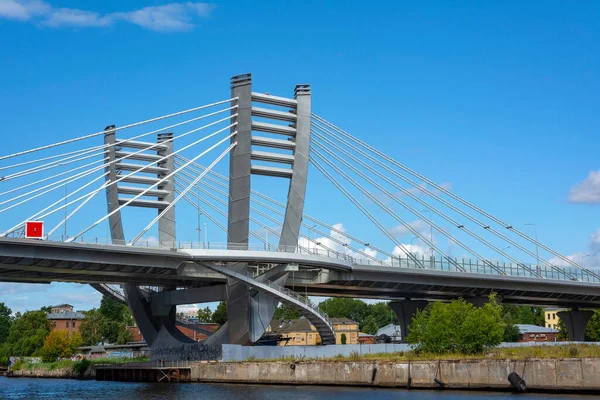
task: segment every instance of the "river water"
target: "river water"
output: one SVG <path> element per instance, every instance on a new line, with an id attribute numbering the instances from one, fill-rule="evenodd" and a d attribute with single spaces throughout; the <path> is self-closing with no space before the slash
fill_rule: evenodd
<path id="1" fill-rule="evenodd" d="M 128 399 L 163 400 L 172 399 L 185 400 L 189 399 L 232 400 L 242 399 L 247 400 L 309 400 L 316 399 L 339 400 L 389 400 L 406 399 L 429 400 L 456 400 L 460 399 L 477 400 L 517 400 L 516 394 L 495 392 L 433 391 L 423 391 L 395 389 L 379 389 L 334 387 L 239 385 L 190 383 L 190 384 L 103 382 L 53 379 L 8 378 L 0 377 L 0 400 L 27 399 L 50 399 L 54 400 L 71 399 Z M 598 398 L 594 396 L 533 394 L 519 395 L 518 399 L 544 400 L 567 399 L 587 399 Z"/>

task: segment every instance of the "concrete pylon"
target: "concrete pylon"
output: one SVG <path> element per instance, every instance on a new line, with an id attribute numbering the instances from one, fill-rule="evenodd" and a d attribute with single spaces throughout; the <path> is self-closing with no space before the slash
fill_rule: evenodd
<path id="1" fill-rule="evenodd" d="M 585 330 L 588 322 L 594 313 L 592 310 L 579 310 L 575 308 L 569 311 L 559 311 L 557 314 L 563 322 L 567 329 L 568 336 L 570 341 L 585 341 Z"/>
<path id="2" fill-rule="evenodd" d="M 406 339 L 409 333 L 409 326 L 418 310 L 424 309 L 427 305 L 429 301 L 423 300 L 415 300 L 405 299 L 407 300 L 393 301 L 389 303 L 389 307 L 393 310 L 396 315 L 398 319 L 401 331 L 401 338 L 403 342 L 406 342 Z"/>

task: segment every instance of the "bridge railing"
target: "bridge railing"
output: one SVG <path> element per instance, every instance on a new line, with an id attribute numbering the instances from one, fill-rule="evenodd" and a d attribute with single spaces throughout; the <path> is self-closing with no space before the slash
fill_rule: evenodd
<path id="1" fill-rule="evenodd" d="M 175 250 L 183 249 L 194 250 L 228 250 L 281 252 L 303 254 L 333 258 L 355 264 L 394 268 L 402 268 L 497 275 L 516 276 L 557 280 L 591 282 L 600 283 L 600 279 L 595 276 L 577 268 L 556 266 L 507 263 L 489 260 L 453 259 L 426 256 L 422 254 L 413 254 L 413 257 L 397 257 L 380 260 L 361 258 L 346 253 L 318 247 L 286 246 L 281 246 L 274 244 L 258 244 L 252 243 L 246 244 L 184 241 L 162 242 L 155 240 L 140 240 L 133 244 L 128 241 L 112 241 L 111 239 L 94 237 L 80 237 L 76 243 L 89 243 L 103 245 L 117 245 Z M 65 241 L 63 236 L 54 236 L 46 239 L 53 241 Z"/>

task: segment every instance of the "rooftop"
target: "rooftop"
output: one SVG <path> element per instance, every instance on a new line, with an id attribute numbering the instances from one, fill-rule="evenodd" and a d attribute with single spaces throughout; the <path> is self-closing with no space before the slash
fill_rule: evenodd
<path id="1" fill-rule="evenodd" d="M 58 320 L 69 319 L 82 320 L 85 318 L 84 314 L 83 314 L 79 312 L 62 312 L 58 313 L 51 313 L 47 314 L 47 318 L 50 320 Z"/>
<path id="2" fill-rule="evenodd" d="M 69 304 L 65 303 L 57 305 L 56 305 L 49 307 L 52 308 L 63 308 L 68 307 L 73 308 L 73 306 Z"/>
<path id="3" fill-rule="evenodd" d="M 560 331 L 556 329 L 543 327 L 535 325 L 523 324 L 516 324 L 516 325 L 519 329 L 521 333 L 557 333 Z"/>
<path id="4" fill-rule="evenodd" d="M 379 336 L 384 334 L 390 337 L 400 337 L 401 335 L 401 330 L 399 325 L 395 325 L 389 324 L 378 330 L 375 336 Z"/>

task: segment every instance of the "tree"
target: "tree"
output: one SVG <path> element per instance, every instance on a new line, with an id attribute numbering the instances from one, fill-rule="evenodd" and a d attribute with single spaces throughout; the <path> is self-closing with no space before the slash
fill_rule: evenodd
<path id="1" fill-rule="evenodd" d="M 102 333 L 101 328 L 104 316 L 96 309 L 91 309 L 85 313 L 85 318 L 81 323 L 79 328 L 79 332 L 81 336 L 83 345 L 90 346 L 95 345 L 102 341 Z"/>
<path id="2" fill-rule="evenodd" d="M 591 341 L 596 342 L 600 341 L 600 314 L 598 311 L 594 311 L 594 313 L 590 319 L 586 327 L 585 336 L 585 341 Z"/>
<path id="3" fill-rule="evenodd" d="M 300 312 L 297 311 L 289 307 L 282 303 L 279 306 L 276 310 L 274 314 L 274 319 L 279 321 L 284 320 L 288 320 L 299 319 L 301 316 Z"/>
<path id="4" fill-rule="evenodd" d="M 559 331 L 559 332 L 557 336 L 557 340 L 568 340 L 569 338 L 567 329 L 562 319 L 560 319 L 557 327 Z M 586 328 L 586 332 L 587 334 L 587 330 Z"/>
<path id="5" fill-rule="evenodd" d="M 393 311 L 389 306 L 389 303 L 385 302 L 379 302 L 377 303 L 368 305 L 368 310 L 369 314 L 373 316 L 376 322 L 377 328 L 378 329 L 385 326 L 389 324 L 398 324 L 398 320 L 396 315 Z M 362 331 L 367 332 L 363 326 Z"/>
<path id="6" fill-rule="evenodd" d="M 212 321 L 213 323 L 217 323 L 221 325 L 225 324 L 226 321 L 227 323 L 227 304 L 225 301 L 221 301 L 216 308 L 213 314 L 212 315 Z"/>
<path id="7" fill-rule="evenodd" d="M 369 313 L 369 308 L 367 304 L 361 300 L 348 298 L 329 298 L 318 305 L 330 318 L 347 318 L 359 323 L 362 327 L 363 322 Z"/>
<path id="8" fill-rule="evenodd" d="M 505 325 L 503 341 L 506 342 L 517 342 L 521 339 L 522 335 L 522 334 L 520 330 L 516 325 L 512 324 L 507 324 Z"/>
<path id="9" fill-rule="evenodd" d="M 104 295 L 102 298 L 101 303 L 99 310 L 101 314 L 111 321 L 123 321 L 125 312 L 124 308 L 128 307 L 118 302 L 112 298 Z"/>
<path id="10" fill-rule="evenodd" d="M 366 333 L 372 335 L 376 334 L 379 328 L 379 327 L 375 318 L 373 315 L 370 315 L 365 319 L 364 324 L 361 330 Z"/>
<path id="11" fill-rule="evenodd" d="M 545 326 L 544 308 L 513 305 L 502 305 L 502 313 L 505 321 L 510 324 L 527 324 L 541 326 Z"/>
<path id="12" fill-rule="evenodd" d="M 9 334 L 6 343 L 12 356 L 32 356 L 42 348 L 46 336 L 50 333 L 51 327 L 45 312 L 39 311 L 27 311 L 19 318 L 14 320 L 9 329 Z"/>
<path id="13" fill-rule="evenodd" d="M 82 343 L 81 336 L 76 332 L 69 337 L 68 332 L 64 331 L 52 331 L 46 338 L 43 346 L 41 350 L 42 360 L 45 362 L 53 362 L 60 358 L 66 358 L 71 356 L 76 353 L 77 349 Z"/>
<path id="14" fill-rule="evenodd" d="M 406 338 L 408 342 L 415 345 L 416 350 L 437 354 L 449 352 L 458 352 L 466 354 L 480 353 L 486 348 L 496 346 L 501 343 L 504 335 L 504 324 L 501 312 L 501 307 L 495 302 L 495 297 L 491 294 L 490 302 L 481 307 L 475 307 L 462 299 L 454 300 L 449 303 L 434 302 L 429 304 L 425 309 L 418 312 L 410 325 L 410 335 Z"/>
<path id="15" fill-rule="evenodd" d="M 198 318 L 199 322 L 210 322 L 212 319 L 212 314 L 213 314 L 209 307 L 208 306 L 203 309 L 199 309 L 198 312 Z"/>
<path id="16" fill-rule="evenodd" d="M 10 326 L 12 322 L 11 313 L 12 315 L 12 310 L 6 306 L 4 302 L 0 302 L 0 343 L 4 343 L 8 338 Z"/>

